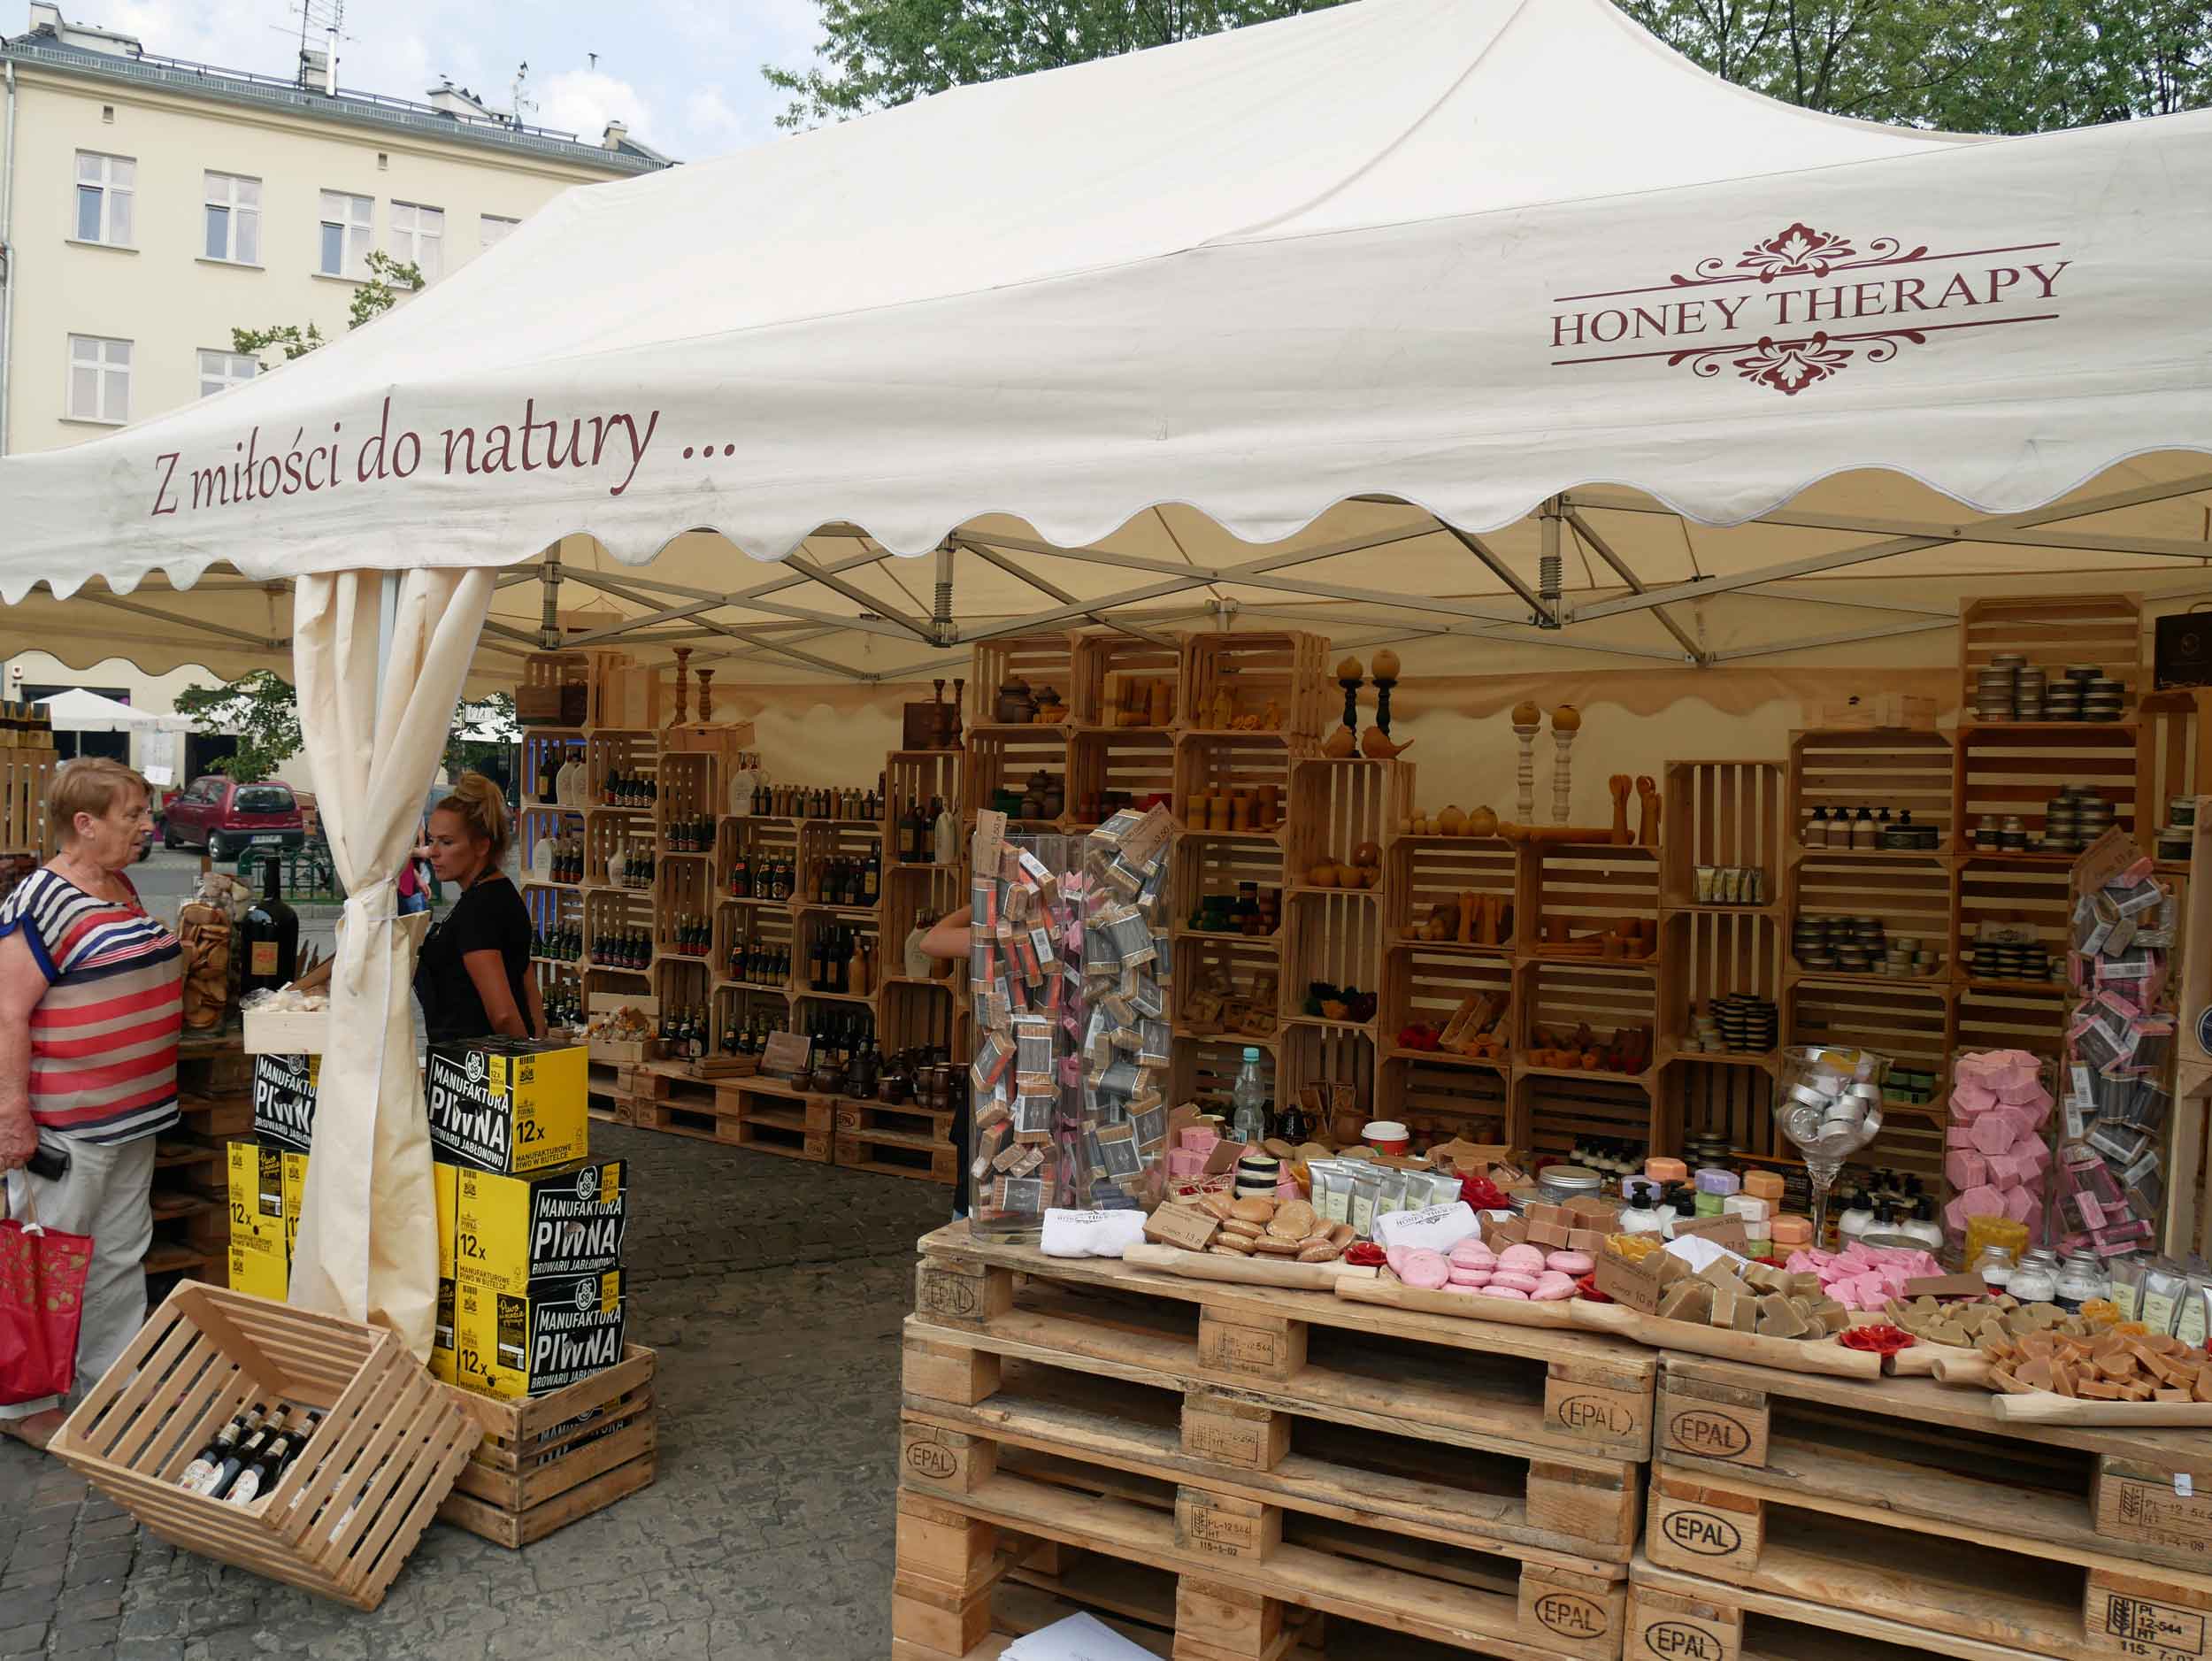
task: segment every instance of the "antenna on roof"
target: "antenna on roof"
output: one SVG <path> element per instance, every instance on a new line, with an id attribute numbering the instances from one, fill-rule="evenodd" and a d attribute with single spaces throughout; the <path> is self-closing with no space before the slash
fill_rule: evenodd
<path id="1" fill-rule="evenodd" d="M 511 119 L 517 127 L 524 126 L 526 114 L 537 111 L 537 102 L 527 95 L 526 84 L 529 69 L 528 63 L 525 60 L 519 64 L 512 81 L 512 105 Z"/>
<path id="2" fill-rule="evenodd" d="M 295 0 L 287 9 L 299 17 L 297 82 L 304 89 L 313 89 L 319 81 L 326 96 L 335 96 L 339 40 L 354 38 L 342 35 L 345 0 Z M 321 35 L 324 45 L 319 50 L 310 45 L 311 35 Z"/>

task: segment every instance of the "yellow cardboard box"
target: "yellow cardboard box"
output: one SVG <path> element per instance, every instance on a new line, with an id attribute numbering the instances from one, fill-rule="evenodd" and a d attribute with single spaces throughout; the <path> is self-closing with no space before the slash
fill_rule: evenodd
<path id="1" fill-rule="evenodd" d="M 228 1288 L 233 1290 L 281 1302 L 288 1297 L 289 1262 L 280 1241 L 234 1233 L 228 1246 Z"/>
<path id="2" fill-rule="evenodd" d="M 625 1308 L 622 1272 L 611 1269 L 602 1273 L 534 1282 L 522 1294 L 505 1293 L 462 1281 L 455 1288 L 457 1381 L 464 1387 L 507 1398 L 542 1394 L 581 1380 L 618 1362 L 623 1353 Z"/>
<path id="3" fill-rule="evenodd" d="M 523 1174 L 571 1165 L 588 1157 L 588 1049 L 581 1045 L 542 1045 L 522 1040 L 493 1037 L 438 1046 L 429 1053 L 427 1073 L 429 1125 L 434 1158 L 442 1162 L 505 1174 Z"/>
<path id="4" fill-rule="evenodd" d="M 574 1277 L 618 1267 L 626 1221 L 626 1163 L 617 1158 L 554 1173 L 511 1177 L 470 1169 L 458 1170 L 454 1232 L 454 1259 L 449 1270 L 457 1279 L 511 1294 L 526 1292 L 533 1281 Z"/>
<path id="5" fill-rule="evenodd" d="M 227 1179 L 230 1236 L 234 1242 L 242 1239 L 265 1243 L 282 1256 L 287 1254 L 286 1199 L 282 1150 L 235 1140 L 227 1145 Z"/>

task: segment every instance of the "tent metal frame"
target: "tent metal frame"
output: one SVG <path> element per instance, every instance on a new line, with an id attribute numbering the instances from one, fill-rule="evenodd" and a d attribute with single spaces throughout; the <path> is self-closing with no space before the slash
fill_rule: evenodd
<path id="1" fill-rule="evenodd" d="M 1977 543 L 2212 562 L 2212 542 L 2066 527 L 2122 509 L 2212 491 L 2212 471 L 2021 512 L 1939 521 L 1777 508 L 1746 523 L 1782 528 L 1861 533 L 1876 540 L 1724 574 L 1652 588 L 1612 544 L 1598 515 L 1678 515 L 1657 500 L 1619 490 L 1587 488 L 1563 493 L 1533 511 L 1547 556 L 1570 540 L 1617 577 L 1621 593 L 1573 603 L 1533 588 L 1486 538 L 1430 517 L 1311 547 L 1278 550 L 1231 565 L 1177 562 L 1093 546 L 1066 547 L 1006 532 L 955 530 L 938 550 L 934 614 L 923 616 L 889 603 L 849 579 L 899 558 L 854 524 L 826 524 L 809 538 L 857 541 L 856 552 L 825 560 L 795 550 L 765 581 L 727 591 L 670 582 L 642 570 L 612 574 L 548 558 L 501 572 L 498 588 L 535 581 L 553 591 L 570 582 L 642 609 L 641 614 L 557 640 L 563 650 L 619 641 L 640 646 L 726 642 L 730 660 L 775 662 L 864 685 L 932 674 L 976 643 L 1088 621 L 1159 642 L 1161 627 L 1202 619 L 1225 630 L 1240 615 L 1371 631 L 1346 645 L 1436 638 L 1528 644 L 1700 667 L 1955 627 L 1955 614 L 1893 602 L 1808 594 L 1777 586 L 1944 546 Z M 1528 610 L 1517 615 L 1494 601 L 1398 593 L 1303 574 L 1295 569 L 1439 534 L 1453 539 Z M 1791 601 L 1872 613 L 1881 620 L 1763 644 L 1714 650 L 1701 647 L 1667 608 L 1730 595 Z M 959 625 L 950 611 L 955 554 L 967 554 L 1018 580 L 1055 604 L 1039 612 Z M 146 597 L 164 591 L 142 586 L 131 598 L 82 588 L 75 597 L 151 619 L 213 644 L 287 650 L 288 639 L 167 611 Z M 928 656 L 883 668 L 859 669 L 805 648 L 849 632 L 920 644 Z M 1153 580 L 1088 598 L 1071 592 L 1028 562 L 1054 559 L 1141 574 Z M 1674 642 L 1674 649 L 1589 637 L 1586 625 L 1647 612 Z M 544 648 L 543 633 L 488 620 L 483 649 L 517 657 Z M 777 597 L 815 587 L 861 608 L 844 615 Z M 270 585 L 238 577 L 209 577 L 195 591 L 266 591 Z M 1257 603 L 1221 596 L 1224 587 L 1282 597 Z M 1210 589 L 1201 604 L 1155 604 Z M 1387 496 L 1361 496 L 1363 502 L 1411 506 Z"/>

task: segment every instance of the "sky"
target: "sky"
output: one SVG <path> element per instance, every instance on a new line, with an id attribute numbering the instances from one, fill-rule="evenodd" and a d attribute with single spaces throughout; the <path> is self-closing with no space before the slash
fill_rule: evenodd
<path id="1" fill-rule="evenodd" d="M 510 109 L 517 66 L 528 63 L 526 120 L 596 141 L 610 119 L 624 119 L 634 137 L 680 160 L 696 161 L 775 138 L 774 117 L 789 101 L 763 80 L 760 65 L 803 66 L 817 37 L 815 0 L 627 0 L 618 4 L 561 0 L 350 0 L 344 10 L 339 80 L 346 88 L 420 100 L 442 75 L 467 87 L 493 109 Z M 148 52 L 288 77 L 295 70 L 300 24 L 298 0 L 60 0 L 69 21 L 136 35 Z M 14 34 L 27 25 L 27 0 L 0 0 L 0 33 Z M 330 0 L 313 0 L 319 16 Z"/>

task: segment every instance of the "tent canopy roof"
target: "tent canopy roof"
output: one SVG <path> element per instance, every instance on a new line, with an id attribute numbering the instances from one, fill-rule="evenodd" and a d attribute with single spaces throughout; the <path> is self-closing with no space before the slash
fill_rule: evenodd
<path id="1" fill-rule="evenodd" d="M 106 732 L 137 731 L 188 732 L 191 724 L 187 718 L 142 710 L 79 687 L 35 701 L 47 710 L 53 727 L 59 732 Z"/>
<path id="2" fill-rule="evenodd" d="M 2212 465 L 2212 319 L 2200 295 L 2212 246 L 2212 112 L 2032 138 L 1980 142 L 1813 115 L 1721 83 L 1662 47 L 1603 0 L 1364 0 L 1332 11 L 938 97 L 699 165 L 568 192 L 501 245 L 365 329 L 247 385 L 77 449 L 0 459 L 0 590 L 27 633 L 81 584 L 112 650 L 161 656 L 188 616 L 198 662 L 283 650 L 292 575 L 362 565 L 513 565 L 563 550 L 562 609 L 606 608 L 655 645 L 702 642 L 791 670 L 895 678 L 982 634 L 1113 614 L 1141 627 L 1222 615 L 1449 635 L 1700 662 L 1875 628 L 1937 626 L 1897 580 L 2035 576 L 2202 558 Z M 542 596 L 518 570 L 495 610 L 493 655 L 533 645 Z M 937 570 L 893 558 L 933 553 L 954 566 L 950 618 L 929 618 Z M 1548 550 L 1566 571 L 1559 603 L 1538 597 Z"/>

